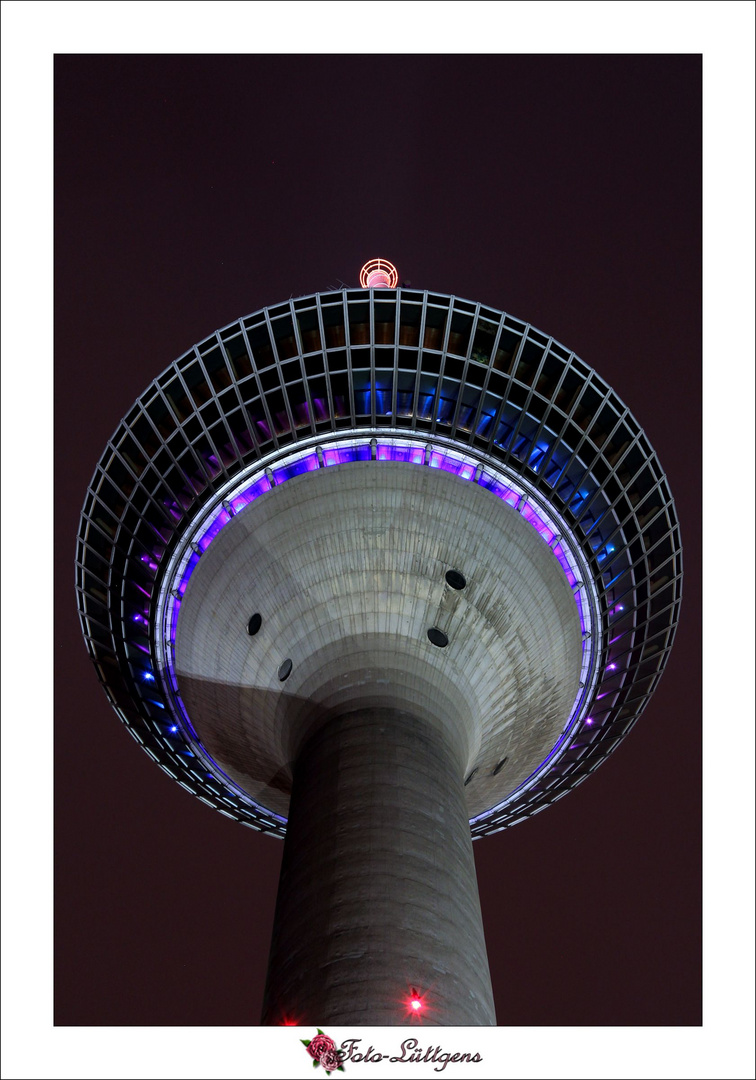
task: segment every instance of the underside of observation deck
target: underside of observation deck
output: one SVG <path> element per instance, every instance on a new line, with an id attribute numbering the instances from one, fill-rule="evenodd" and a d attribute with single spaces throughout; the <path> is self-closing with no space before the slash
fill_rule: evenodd
<path id="1" fill-rule="evenodd" d="M 663 472 L 641 428 L 613 391 L 574 354 L 526 323 L 479 304 L 434 293 L 387 288 L 312 294 L 257 312 L 217 332 L 167 368 L 143 394 L 115 432 L 96 470 L 83 508 L 77 552 L 79 610 L 87 646 L 110 701 L 135 738 L 172 778 L 221 812 L 252 827 L 282 835 L 286 821 L 241 796 L 199 752 L 198 739 L 177 712 L 159 655 L 160 597 L 168 565 L 196 527 L 249 474 L 268 470 L 277 484 L 289 482 L 280 465 L 300 449 L 316 451 L 318 467 L 328 467 L 328 448 L 341 440 L 374 442 L 406 439 L 426 448 L 426 459 L 458 449 L 519 482 L 533 495 L 529 505 L 551 508 L 579 552 L 595 593 L 600 645 L 595 661 L 596 675 L 577 730 L 556 759 L 497 814 L 472 823 L 473 837 L 506 827 L 552 803 L 600 764 L 637 720 L 658 681 L 673 641 L 681 597 L 682 557 L 674 505 Z M 207 557 L 199 543 L 196 560 Z"/>

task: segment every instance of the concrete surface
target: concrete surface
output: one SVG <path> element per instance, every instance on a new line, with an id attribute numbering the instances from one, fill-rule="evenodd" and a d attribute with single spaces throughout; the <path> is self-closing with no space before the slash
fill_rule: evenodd
<path id="1" fill-rule="evenodd" d="M 453 745 L 435 725 L 398 711 L 371 708 L 329 720 L 305 743 L 297 762 L 279 889 L 262 1022 L 266 1024 L 393 1025 L 490 1025 L 496 1022 L 480 910 L 474 862 L 461 778 L 463 748 Z M 409 1002 L 413 988 L 421 996 L 421 1015 L 411 1015 Z"/>
<path id="2" fill-rule="evenodd" d="M 296 477 L 262 496 L 229 523 L 202 557 L 187 587 L 177 627 L 176 657 L 179 686 L 190 716 L 207 750 L 244 789 L 275 813 L 287 815 L 293 764 L 300 744 L 325 718 L 367 707 L 399 708 L 434 724 L 464 746 L 463 776 L 477 770 L 464 790 L 470 817 L 499 802 L 538 766 L 558 738 L 578 689 L 582 636 L 574 599 L 556 558 L 531 526 L 492 493 L 449 473 L 400 462 L 364 462 L 332 467 Z M 468 585 L 459 592 L 447 586 L 444 575 L 451 567 L 464 573 Z M 441 650 L 430 643 L 426 631 L 434 625 L 449 635 L 449 645 Z M 255 611 L 262 614 L 262 629 L 252 638 L 245 632 L 248 620 Z M 277 669 L 289 657 L 293 663 L 291 677 L 280 683 Z M 495 777 L 492 772 L 505 757 L 508 761 Z"/>

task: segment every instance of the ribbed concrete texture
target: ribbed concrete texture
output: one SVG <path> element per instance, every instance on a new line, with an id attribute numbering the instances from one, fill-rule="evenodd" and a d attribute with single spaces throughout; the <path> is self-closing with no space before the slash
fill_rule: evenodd
<path id="1" fill-rule="evenodd" d="M 422 1025 L 491 1025 L 496 1024 L 463 783 L 466 748 L 437 726 L 398 710 L 373 708 L 330 719 L 305 742 L 297 757 L 279 889 L 262 1023 L 275 1025 L 290 1022 L 311 1025 L 401 1025 L 411 1022 L 409 1002 L 413 988 L 420 996 Z"/>
<path id="2" fill-rule="evenodd" d="M 264 495 L 227 525 L 198 563 L 184 597 L 177 629 L 176 654 L 179 687 L 197 733 L 212 757 L 255 800 L 274 813 L 287 815 L 293 762 L 302 739 L 329 717 L 368 707 L 403 709 L 465 743 L 468 819 L 501 801 L 540 765 L 562 732 L 578 688 L 581 658 L 581 628 L 574 597 L 554 553 L 519 513 L 482 487 L 440 470 L 399 462 L 361 462 L 298 475 Z M 454 568 L 466 577 L 464 589 L 451 588 L 444 575 Z M 437 648 L 426 635 L 435 626 L 448 637 L 448 647 Z M 247 633 L 248 620 L 258 612 L 262 626 L 253 637 Z M 290 676 L 282 683 L 278 671 L 287 658 L 293 662 Z"/>

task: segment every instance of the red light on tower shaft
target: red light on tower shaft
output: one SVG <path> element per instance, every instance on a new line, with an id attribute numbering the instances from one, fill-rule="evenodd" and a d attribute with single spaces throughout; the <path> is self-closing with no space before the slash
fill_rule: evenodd
<path id="1" fill-rule="evenodd" d="M 423 999 L 420 993 L 413 987 L 410 990 L 410 996 L 407 1003 L 410 1013 L 416 1015 L 420 1015 L 424 1007 Z"/>
<path id="2" fill-rule="evenodd" d="M 360 284 L 362 288 L 395 288 L 398 282 L 398 270 L 386 259 L 372 259 L 363 266 L 360 272 Z"/>

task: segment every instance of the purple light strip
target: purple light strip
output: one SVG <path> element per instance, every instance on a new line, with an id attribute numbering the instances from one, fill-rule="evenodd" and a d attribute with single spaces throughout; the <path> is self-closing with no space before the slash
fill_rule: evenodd
<path id="1" fill-rule="evenodd" d="M 534 527 L 544 541 L 551 544 L 557 533 L 519 493 L 482 472 L 478 483 L 510 505 L 518 509 L 525 520 Z M 380 443 L 376 447 L 377 460 L 401 461 L 422 464 L 425 460 L 425 445 Z M 430 456 L 429 465 L 458 475 L 467 480 L 473 479 L 475 470 L 473 466 L 452 452 L 433 450 Z M 273 475 L 277 485 L 297 475 L 317 469 L 319 465 L 317 453 L 310 453 L 274 470 Z M 325 467 L 367 458 L 369 443 L 323 450 L 323 463 Z M 230 502 L 235 514 L 271 488 L 268 478 L 263 476 L 238 493 Z M 214 515 L 196 542 L 203 553 L 231 518 L 224 508 Z M 550 547 L 559 562 L 571 587 L 575 586 L 577 580 L 571 563 L 562 545 L 558 543 Z M 182 596 L 199 558 L 194 554 L 188 561 L 179 583 L 178 592 Z M 586 613 L 584 609 L 584 598 L 578 589 L 576 599 L 582 630 L 586 628 Z M 174 648 L 177 613 L 171 620 L 170 647 Z M 143 561 L 149 561 L 146 556 L 142 556 Z"/>
<path id="2" fill-rule="evenodd" d="M 477 482 L 515 508 L 522 501 L 518 511 L 547 543 L 551 544 L 556 534 L 554 528 L 544 521 L 535 508 L 516 491 L 482 473 Z M 377 460 L 400 461 L 421 464 L 425 459 L 425 446 L 379 443 L 376 449 Z M 475 471 L 474 466 L 451 453 L 434 450 L 430 456 L 429 466 L 454 473 L 467 480 L 473 479 Z M 365 460 L 369 444 L 326 449 L 323 454 L 323 463 L 325 467 L 357 460 Z M 316 470 L 319 466 L 317 454 L 311 453 L 273 471 L 274 480 L 279 484 L 304 472 Z M 238 493 L 230 502 L 236 513 L 272 487 L 267 477 L 263 477 Z M 230 519 L 229 513 L 221 509 L 206 526 L 196 543 L 203 552 Z M 572 588 L 577 580 L 570 560 L 562 545 L 558 543 L 551 547 L 560 564 Z M 179 584 L 179 592 L 183 592 L 196 562 L 190 560 Z M 584 623 L 582 604 L 577 600 L 582 623 Z"/>
<path id="3" fill-rule="evenodd" d="M 551 548 L 574 592 L 584 638 L 582 674 L 586 673 L 590 665 L 590 647 L 584 635 L 589 620 L 588 601 L 582 586 L 574 590 L 578 580 L 571 560 L 560 543 L 553 543 L 557 533 L 529 502 L 525 496 L 482 470 L 476 482 L 517 510 Z M 181 710 L 197 742 L 201 745 L 178 694 L 175 676 L 175 640 L 181 599 L 200 556 L 194 552 L 184 566 L 172 605 L 169 621 L 169 667 L 175 695 L 180 704 Z M 376 445 L 376 459 L 425 464 L 426 445 L 381 442 Z M 372 455 L 370 442 L 323 449 L 323 466 L 339 465 L 358 460 L 369 460 Z M 454 453 L 432 450 L 428 465 L 456 474 L 466 480 L 474 480 L 475 467 Z M 275 484 L 280 484 L 293 477 L 320 467 L 317 452 L 311 452 L 273 470 Z M 232 497 L 230 504 L 236 514 L 272 488 L 269 479 L 263 475 Z M 219 509 L 205 526 L 196 543 L 203 553 L 232 517 L 225 509 Z M 578 713 L 543 761 L 509 797 L 507 801 L 539 774 L 573 733 L 579 719 Z M 230 780 L 202 746 L 203 752 L 219 773 L 232 785 Z M 243 793 L 254 806 L 282 822 L 286 820 L 261 807 Z M 477 822 L 500 809 L 495 807 L 472 819 L 471 823 Z M 150 569 L 158 569 L 145 555 L 142 560 L 150 563 Z M 594 721 L 589 717 L 584 722 L 591 726 Z"/>

